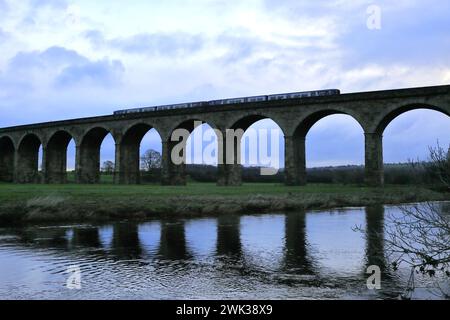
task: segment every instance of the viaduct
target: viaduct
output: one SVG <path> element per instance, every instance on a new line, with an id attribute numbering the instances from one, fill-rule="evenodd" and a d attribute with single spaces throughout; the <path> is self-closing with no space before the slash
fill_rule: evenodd
<path id="1" fill-rule="evenodd" d="M 106 135 L 111 133 L 115 141 L 115 167 L 114 182 L 120 184 L 139 184 L 139 149 L 141 140 L 148 131 L 154 128 L 160 134 L 162 141 L 162 183 L 166 185 L 182 185 L 186 183 L 185 174 L 185 164 L 175 165 L 170 158 L 171 150 L 177 142 L 171 142 L 171 135 L 174 130 L 181 128 L 193 131 L 195 122 L 201 121 L 220 131 L 225 138 L 227 129 L 246 129 L 257 121 L 268 118 L 277 123 L 283 131 L 285 139 L 285 181 L 287 185 L 304 185 L 306 181 L 305 138 L 311 127 L 322 118 L 334 114 L 346 114 L 353 117 L 363 128 L 365 136 L 365 178 L 368 186 L 383 186 L 383 167 L 382 138 L 384 130 L 393 119 L 405 112 L 415 109 L 432 109 L 450 116 L 450 85 L 440 86 L 356 93 L 319 97 L 228 105 L 157 111 L 137 114 L 112 115 L 18 126 L 0 129 L 0 180 L 18 183 L 35 183 L 39 181 L 38 162 L 39 147 L 43 146 L 42 175 L 45 183 L 65 183 L 67 179 L 66 175 L 67 147 L 72 138 L 76 143 L 76 183 L 98 183 L 100 176 L 100 146 Z M 218 185 L 229 186 L 241 185 L 241 166 L 236 153 L 231 163 L 219 165 L 218 172 Z M 218 145 L 223 149 L 218 152 L 223 154 L 226 148 L 224 142 Z M 235 141 L 237 149 L 240 142 Z"/>

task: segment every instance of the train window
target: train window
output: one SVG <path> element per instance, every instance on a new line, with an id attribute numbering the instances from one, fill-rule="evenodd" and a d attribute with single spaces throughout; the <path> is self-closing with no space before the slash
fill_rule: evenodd
<path id="1" fill-rule="evenodd" d="M 280 100 L 287 99 L 288 97 L 288 95 L 286 94 L 281 94 L 283 95 L 277 95 L 271 96 L 270 95 L 269 100 Z"/>
<path id="2" fill-rule="evenodd" d="M 248 103 L 249 102 L 255 102 L 266 101 L 266 96 L 260 96 L 256 97 L 250 97 L 246 99 Z"/>

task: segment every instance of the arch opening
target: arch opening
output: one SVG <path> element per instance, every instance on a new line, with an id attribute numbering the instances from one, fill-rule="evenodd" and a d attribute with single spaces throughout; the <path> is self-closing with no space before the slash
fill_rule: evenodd
<path id="1" fill-rule="evenodd" d="M 115 160 L 116 162 L 115 155 L 115 141 L 111 133 L 108 133 L 101 142 L 100 147 L 100 183 L 107 184 L 114 184 L 115 166 Z"/>
<path id="2" fill-rule="evenodd" d="M 256 114 L 243 117 L 234 123 L 231 127 L 232 131 L 224 133 L 222 149 L 224 156 L 224 164 L 219 167 L 219 176 L 218 185 L 238 186 L 241 185 L 243 180 L 250 182 L 273 182 L 279 179 L 280 170 L 283 166 L 283 150 L 284 146 L 283 139 L 284 133 L 280 126 L 273 120 L 269 117 L 261 114 Z"/>
<path id="3" fill-rule="evenodd" d="M 98 127 L 90 130 L 84 135 L 79 146 L 76 168 L 77 183 L 91 184 L 100 183 L 100 177 L 101 167 L 100 160 L 101 148 L 105 139 L 110 133 L 106 128 Z"/>
<path id="4" fill-rule="evenodd" d="M 71 144 L 71 154 L 73 157 L 73 149 L 74 143 L 73 138 L 71 134 L 65 131 L 58 131 L 50 138 L 47 144 L 46 150 L 45 167 L 45 183 L 68 183 L 68 176 L 67 172 L 68 168 L 68 154 L 69 144 Z M 72 175 L 70 180 L 73 181 Z"/>
<path id="5" fill-rule="evenodd" d="M 153 126 L 143 123 L 135 125 L 128 129 L 121 140 L 120 149 L 119 178 L 119 183 L 126 184 L 138 184 L 142 182 L 154 182 L 161 179 L 161 173 L 162 153 L 158 150 L 162 151 L 161 142 L 161 138 L 158 132 Z M 141 170 L 144 171 L 141 175 Z"/>
<path id="6" fill-rule="evenodd" d="M 42 182 L 42 176 L 39 170 L 40 158 L 43 157 L 39 155 L 43 152 L 40 151 L 42 144 L 40 138 L 34 134 L 27 134 L 21 141 L 18 148 L 18 152 L 17 167 L 16 178 L 18 183 L 38 183 Z"/>
<path id="7" fill-rule="evenodd" d="M 348 184 L 364 184 L 364 161 L 365 149 L 364 130 L 354 118 L 346 114 L 333 114 L 321 118 L 310 127 L 305 138 L 306 162 L 307 173 L 306 178 L 308 183 L 325 183 Z"/>
<path id="8" fill-rule="evenodd" d="M 409 112 L 418 110 L 422 110 L 422 112 L 427 110 L 430 111 L 434 111 L 446 115 L 450 117 L 450 113 L 444 109 L 436 106 L 424 104 L 411 104 L 409 105 L 402 106 L 387 114 L 380 122 L 376 127 L 375 132 L 380 135 L 383 135 L 386 129 L 390 124 L 393 121 L 398 117 Z"/>
<path id="9" fill-rule="evenodd" d="M 427 107 L 421 107 L 399 113 L 397 110 L 395 118 L 391 119 L 383 131 L 382 142 L 383 166 L 383 178 L 385 183 L 390 184 L 430 184 L 439 183 L 438 178 L 426 171 L 421 166 L 413 168 L 412 163 L 426 161 L 430 161 L 430 148 L 442 147 L 446 152 L 450 146 L 450 116 L 441 110 L 431 109 Z"/>
<path id="10" fill-rule="evenodd" d="M 162 182 L 165 185 L 185 185 L 187 182 L 187 172 L 193 180 L 207 182 L 213 180 L 216 175 L 217 170 L 215 167 L 218 162 L 218 155 L 220 152 L 218 148 L 218 138 L 215 125 L 199 119 L 190 119 L 180 123 L 175 127 L 167 138 L 168 140 L 163 142 L 163 159 Z"/>
<path id="11" fill-rule="evenodd" d="M 162 158 L 162 140 L 160 135 L 156 129 L 152 128 L 145 134 L 141 140 L 140 145 L 140 183 L 161 183 Z"/>
<path id="12" fill-rule="evenodd" d="M 297 127 L 294 133 L 294 136 L 305 139 L 308 133 L 314 125 L 323 119 L 334 115 L 346 115 L 345 113 L 337 110 L 323 110 L 314 113 L 310 115 L 301 122 Z"/>
<path id="13" fill-rule="evenodd" d="M 285 136 L 281 127 L 273 120 L 267 117 L 254 117 L 252 123 L 246 122 L 246 128 L 240 142 L 240 156 L 242 168 L 242 178 L 243 182 L 283 182 L 283 171 L 285 159 Z"/>
<path id="14" fill-rule="evenodd" d="M 190 133 L 186 143 L 186 166 L 187 164 L 186 172 L 188 175 L 190 180 L 197 182 L 217 182 L 218 150 L 218 137 L 212 126 L 204 122 L 199 125 L 197 125 L 194 129 L 192 125 L 188 130 Z"/>
<path id="15" fill-rule="evenodd" d="M 323 110 L 314 113 L 305 118 L 297 127 L 291 137 L 286 137 L 285 175 L 286 185 L 305 185 L 309 179 L 310 182 L 341 182 L 345 181 L 360 182 L 363 170 L 362 166 L 358 169 L 341 167 L 338 174 L 333 174 L 332 170 L 328 170 L 324 176 L 319 179 L 318 174 L 318 169 L 308 170 L 309 174 L 307 176 L 307 153 L 312 155 L 309 159 L 308 167 L 327 167 L 350 165 L 361 165 L 363 162 L 361 157 L 364 153 L 364 131 L 359 121 L 351 115 L 339 110 Z M 344 132 L 337 133 L 329 129 L 334 127 L 337 122 L 340 127 L 345 128 Z M 359 141 L 356 149 L 352 149 L 355 144 L 355 140 Z M 348 169 L 354 169 L 355 172 L 349 174 Z M 353 180 L 348 177 L 354 176 Z M 323 175 L 324 168 L 320 174 Z"/>
<path id="16" fill-rule="evenodd" d="M 13 142 L 9 137 L 1 137 L 0 140 L 0 182 L 13 182 L 14 176 L 14 156 L 15 150 Z"/>

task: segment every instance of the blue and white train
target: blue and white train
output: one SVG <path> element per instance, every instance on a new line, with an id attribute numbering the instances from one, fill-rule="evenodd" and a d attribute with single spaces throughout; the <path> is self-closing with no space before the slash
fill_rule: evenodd
<path id="1" fill-rule="evenodd" d="M 136 113 L 149 112 L 164 110 L 179 109 L 199 107 L 210 106 L 226 105 L 268 101 L 283 100 L 305 98 L 338 95 L 340 94 L 340 90 L 336 89 L 331 89 L 325 90 L 299 92 L 280 94 L 257 96 L 225 99 L 208 101 L 186 103 L 166 105 L 147 107 L 128 109 L 115 111 L 113 115 L 119 115 Z"/>

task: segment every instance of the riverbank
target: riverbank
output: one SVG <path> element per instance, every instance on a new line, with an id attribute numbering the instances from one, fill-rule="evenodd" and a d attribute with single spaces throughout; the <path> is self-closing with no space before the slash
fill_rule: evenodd
<path id="1" fill-rule="evenodd" d="M 204 183 L 191 183 L 186 187 L 151 185 L 130 186 L 112 185 L 78 185 L 74 184 L 62 185 L 28 185 L 0 184 L 0 226 L 25 223 L 82 222 L 97 222 L 128 219 L 141 220 L 152 218 L 185 217 L 214 216 L 224 214 L 259 213 L 366 206 L 377 204 L 398 204 L 416 202 L 450 200 L 450 193 L 441 193 L 424 188 L 412 186 L 387 186 L 383 188 L 372 188 L 356 186 L 332 185 L 310 185 L 302 187 L 289 187 L 278 184 L 265 184 L 255 183 L 233 188 L 218 187 L 214 184 Z"/>

